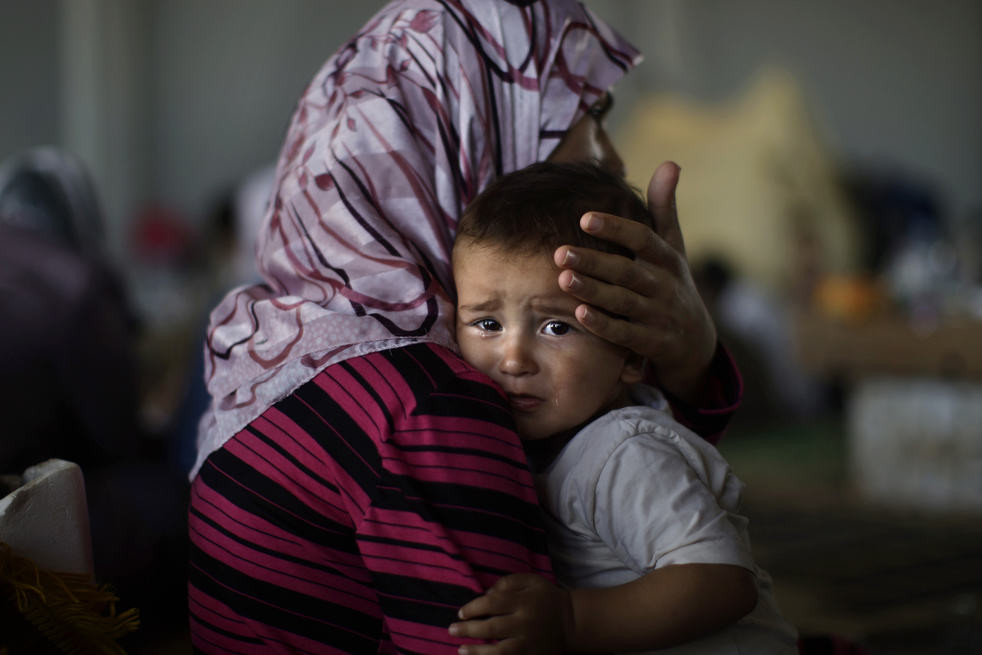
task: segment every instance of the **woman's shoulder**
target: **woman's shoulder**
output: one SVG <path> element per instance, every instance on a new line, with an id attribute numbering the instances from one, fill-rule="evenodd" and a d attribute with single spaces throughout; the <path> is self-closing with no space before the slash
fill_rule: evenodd
<path id="1" fill-rule="evenodd" d="M 376 358 L 399 373 L 419 380 L 419 387 L 440 386 L 449 381 L 471 381 L 481 384 L 493 384 L 489 378 L 472 367 L 456 352 L 450 348 L 439 343 L 426 341 L 413 343 L 376 352 L 366 356 Z"/>
<path id="2" fill-rule="evenodd" d="M 380 378 L 392 387 L 402 389 L 402 395 L 412 394 L 416 407 L 426 407 L 428 411 L 439 411 L 439 406 L 455 413 L 482 415 L 487 411 L 508 413 L 507 401 L 499 387 L 487 376 L 466 363 L 458 353 L 446 346 L 432 342 L 420 342 L 376 352 L 365 357 L 371 358 L 370 366 L 380 372 Z M 484 408 L 480 413 L 475 406 L 466 409 L 467 403 L 476 403 Z"/>
<path id="3" fill-rule="evenodd" d="M 371 390 L 363 398 L 362 411 L 381 410 L 375 423 L 383 432 L 382 440 L 401 449 L 429 449 L 441 453 L 439 462 L 445 462 L 452 452 L 480 459 L 490 454 L 506 467 L 508 476 L 514 476 L 516 466 L 527 471 L 527 465 L 506 399 L 499 387 L 468 365 L 450 348 L 432 343 L 416 343 L 373 353 L 350 363 L 354 374 L 366 381 L 365 388 Z"/>

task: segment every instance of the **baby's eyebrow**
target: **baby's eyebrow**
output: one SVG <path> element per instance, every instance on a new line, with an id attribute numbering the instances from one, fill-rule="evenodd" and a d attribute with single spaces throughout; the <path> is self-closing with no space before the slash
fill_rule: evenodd
<path id="1" fill-rule="evenodd" d="M 470 304 L 464 304 L 458 305 L 458 311 L 481 312 L 489 311 L 497 308 L 500 303 L 496 300 L 487 300 L 482 302 Z"/>

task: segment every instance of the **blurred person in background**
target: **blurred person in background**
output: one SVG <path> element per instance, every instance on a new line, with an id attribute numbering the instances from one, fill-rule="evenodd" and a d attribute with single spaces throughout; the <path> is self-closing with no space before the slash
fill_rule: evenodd
<path id="1" fill-rule="evenodd" d="M 109 264 L 103 249 L 103 229 L 96 196 L 86 171 L 74 156 L 52 148 L 38 148 L 9 159 L 0 170 L 0 317 L 0 402 L 3 408 L 5 434 L 0 444 L 0 471 L 18 472 L 51 456 L 71 460 L 87 470 L 121 460 L 135 452 L 138 442 L 138 375 L 135 318 L 126 299 L 123 282 Z"/>
<path id="2" fill-rule="evenodd" d="M 180 612 L 183 605 L 183 550 L 185 486 L 178 474 L 168 469 L 161 450 L 149 436 L 140 419 L 141 366 L 138 353 L 141 325 L 126 295 L 125 281 L 111 263 L 105 248 L 98 195 L 82 162 L 75 155 L 53 147 L 38 147 L 11 157 L 0 166 L 0 409 L 5 427 L 0 442 L 0 473 L 19 475 L 28 467 L 54 457 L 79 464 L 85 480 L 96 580 L 112 584 L 119 592 L 122 606 L 140 606 L 143 626 L 135 639 L 152 630 L 167 605 Z"/>

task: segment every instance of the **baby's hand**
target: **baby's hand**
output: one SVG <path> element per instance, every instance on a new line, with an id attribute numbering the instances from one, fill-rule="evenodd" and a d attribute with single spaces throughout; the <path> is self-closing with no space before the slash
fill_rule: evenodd
<path id="1" fill-rule="evenodd" d="M 569 593 L 535 574 L 513 574 L 500 579 L 483 595 L 463 606 L 458 613 L 462 621 L 454 623 L 449 627 L 450 635 L 498 641 L 494 644 L 482 645 L 475 644 L 460 646 L 459 655 L 476 655 L 549 654 L 565 652 L 567 639 L 573 628 L 573 612 Z"/>

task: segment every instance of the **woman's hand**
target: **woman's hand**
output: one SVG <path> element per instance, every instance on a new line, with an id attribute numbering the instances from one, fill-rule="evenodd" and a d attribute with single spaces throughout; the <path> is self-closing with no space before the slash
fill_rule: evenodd
<path id="1" fill-rule="evenodd" d="M 665 162 L 656 169 L 647 189 L 648 206 L 653 216 L 656 233 L 639 223 L 608 214 L 594 212 L 583 215 L 580 225 L 586 232 L 629 248 L 637 255 L 634 260 L 589 249 L 561 246 L 554 254 L 555 263 L 564 270 L 559 275 L 560 287 L 586 304 L 576 307 L 576 317 L 586 329 L 603 338 L 628 348 L 646 358 L 661 388 L 695 407 L 700 405 L 717 341 L 716 329 L 690 273 L 675 204 L 675 192 L 681 169 L 672 162 Z M 623 320 L 601 312 L 597 308 L 628 318 Z"/>
<path id="2" fill-rule="evenodd" d="M 558 654 L 566 651 L 567 635 L 572 634 L 573 619 L 571 599 L 568 592 L 533 574 L 513 574 L 500 579 L 483 595 L 471 601 L 460 609 L 459 615 L 462 620 L 449 626 L 450 635 L 497 641 L 493 644 L 472 644 L 461 646 L 458 652 L 462 655 Z"/>

